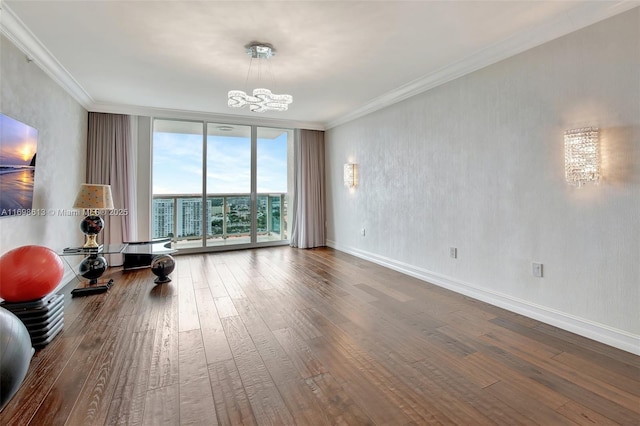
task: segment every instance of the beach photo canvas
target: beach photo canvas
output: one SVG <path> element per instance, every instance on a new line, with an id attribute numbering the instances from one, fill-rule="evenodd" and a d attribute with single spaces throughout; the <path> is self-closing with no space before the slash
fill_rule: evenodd
<path id="1" fill-rule="evenodd" d="M 35 170 L 36 166 L 36 154 L 38 133 L 36 129 L 1 113 L 0 115 L 0 216 L 29 215 L 32 208 Z"/>

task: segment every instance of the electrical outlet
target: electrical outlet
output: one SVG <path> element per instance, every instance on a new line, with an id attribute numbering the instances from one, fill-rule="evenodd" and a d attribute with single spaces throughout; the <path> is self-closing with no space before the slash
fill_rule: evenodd
<path id="1" fill-rule="evenodd" d="M 364 236 L 366 235 L 366 230 L 367 229 L 363 228 L 361 230 L 361 235 Z"/>
<path id="2" fill-rule="evenodd" d="M 457 248 L 453 247 L 450 247 L 450 257 L 456 259 L 457 257 Z"/>
<path id="3" fill-rule="evenodd" d="M 534 262 L 533 264 L 532 262 L 532 273 L 534 277 L 543 277 L 543 264 Z"/>

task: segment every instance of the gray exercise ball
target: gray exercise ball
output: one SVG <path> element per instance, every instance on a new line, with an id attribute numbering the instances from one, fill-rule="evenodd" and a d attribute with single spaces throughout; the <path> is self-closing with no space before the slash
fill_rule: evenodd
<path id="1" fill-rule="evenodd" d="M 34 350 L 32 347 L 31 340 L 28 330 L 19 318 L 9 311 L 4 308 L 0 307 L 0 411 L 17 391 L 20 387 L 27 373 Z"/>

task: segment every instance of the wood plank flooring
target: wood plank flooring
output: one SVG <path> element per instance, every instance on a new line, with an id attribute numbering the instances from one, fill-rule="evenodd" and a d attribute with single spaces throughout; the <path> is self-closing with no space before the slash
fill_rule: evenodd
<path id="1" fill-rule="evenodd" d="M 107 294 L 71 299 L 72 284 L 66 287 L 65 330 L 35 355 L 22 388 L 0 414 L 1 425 L 399 425 L 547 425 L 640 424 L 640 358 L 633 355 L 446 290 L 331 249 L 302 250 L 282 247 L 201 255 L 178 256 L 172 282 L 155 286 L 150 269 L 112 273 L 116 283 Z"/>

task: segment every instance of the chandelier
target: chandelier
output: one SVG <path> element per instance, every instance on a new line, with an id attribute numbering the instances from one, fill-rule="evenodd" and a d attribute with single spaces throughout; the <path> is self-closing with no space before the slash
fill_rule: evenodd
<path id="1" fill-rule="evenodd" d="M 257 88 L 253 90 L 252 94 L 248 94 L 244 91 L 240 90 L 232 90 L 228 92 L 228 106 L 234 108 L 241 108 L 247 105 L 252 112 L 281 111 L 286 111 L 293 100 L 292 96 L 288 94 L 273 94 L 270 89 L 262 88 Z M 245 46 L 246 53 L 251 56 L 251 60 L 245 83 L 247 85 L 254 59 L 259 59 L 259 76 L 262 75 L 261 65 L 263 62 L 269 65 L 268 59 L 275 55 L 276 50 L 272 45 L 265 43 L 252 42 Z M 271 70 L 269 66 L 269 73 Z"/>

